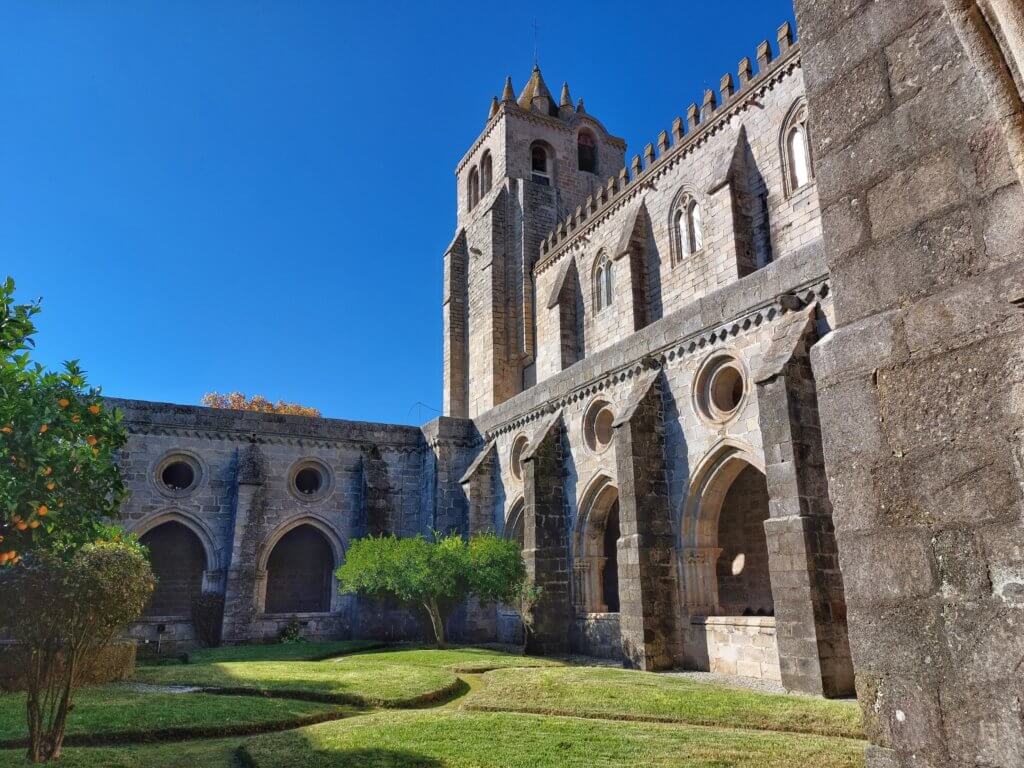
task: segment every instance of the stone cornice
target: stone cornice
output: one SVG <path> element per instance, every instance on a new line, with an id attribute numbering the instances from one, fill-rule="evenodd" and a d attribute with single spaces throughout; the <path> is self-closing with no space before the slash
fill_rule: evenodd
<path id="1" fill-rule="evenodd" d="M 623 364 L 616 365 L 568 389 L 565 393 L 550 398 L 539 404 L 526 406 L 521 413 L 503 420 L 483 431 L 483 439 L 489 441 L 548 415 L 570 404 L 586 400 L 600 391 L 634 379 L 656 364 L 667 370 L 682 361 L 696 355 L 703 355 L 716 346 L 747 333 L 755 331 L 794 311 L 793 295 L 798 297 L 804 306 L 828 295 L 831 288 L 827 275 L 819 275 L 767 301 L 753 306 L 727 321 L 705 327 L 639 353 Z"/>

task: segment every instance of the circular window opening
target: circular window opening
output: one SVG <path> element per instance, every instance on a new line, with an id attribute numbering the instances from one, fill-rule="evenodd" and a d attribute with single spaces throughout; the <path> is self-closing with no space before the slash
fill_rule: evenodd
<path id="1" fill-rule="evenodd" d="M 694 380 L 694 407 L 699 416 L 706 421 L 718 424 L 726 422 L 735 417 L 742 404 L 746 390 L 744 371 L 740 362 L 730 355 L 715 355 L 708 359 L 700 368 Z"/>
<path id="2" fill-rule="evenodd" d="M 308 496 L 314 496 L 320 491 L 323 485 L 323 477 L 321 472 L 317 469 L 313 467 L 306 467 L 299 470 L 295 475 L 294 484 L 297 491 L 302 494 Z"/>
<path id="3" fill-rule="evenodd" d="M 191 487 L 195 481 L 195 471 L 191 465 L 185 461 L 181 460 L 174 460 L 168 464 L 162 471 L 160 476 L 163 483 L 167 488 L 173 491 L 180 491 L 185 490 Z"/>
<path id="4" fill-rule="evenodd" d="M 723 413 L 731 413 L 737 409 L 742 399 L 744 386 L 742 374 L 734 366 L 723 366 L 713 375 L 710 385 L 710 398 L 714 408 Z"/>
<path id="5" fill-rule="evenodd" d="M 523 472 L 522 459 L 529 446 L 528 438 L 524 435 L 520 435 L 514 440 L 510 455 L 510 468 L 512 473 L 515 478 L 521 480 L 523 476 Z"/>
<path id="6" fill-rule="evenodd" d="M 613 432 L 612 426 L 616 416 L 607 400 L 599 399 L 591 403 L 584 416 L 584 438 L 587 445 L 592 451 L 601 452 L 607 449 L 612 442 Z"/>
<path id="7" fill-rule="evenodd" d="M 157 463 L 153 475 L 153 481 L 159 491 L 165 495 L 176 497 L 182 497 L 192 492 L 198 485 L 202 477 L 202 469 L 196 457 L 183 452 L 175 451 L 165 456 Z"/>

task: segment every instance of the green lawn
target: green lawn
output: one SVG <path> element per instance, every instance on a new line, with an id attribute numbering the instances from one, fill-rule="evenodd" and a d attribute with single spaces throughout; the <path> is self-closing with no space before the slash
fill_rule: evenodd
<path id="1" fill-rule="evenodd" d="M 235 738 L 137 746 L 83 748 L 65 747 L 59 762 L 52 764 L 61 768 L 238 768 L 239 764 L 233 754 L 243 740 Z M 0 750 L 0 768 L 28 768 L 29 764 L 25 759 L 25 750 Z"/>
<path id="2" fill-rule="evenodd" d="M 86 734 L 96 736 L 132 731 L 134 740 L 156 739 L 168 731 L 202 728 L 205 734 L 225 733 L 223 729 L 236 728 L 250 730 L 256 727 L 309 724 L 327 716 L 340 716 L 353 710 L 336 705 L 294 700 L 199 694 L 163 694 L 141 693 L 116 684 L 84 688 L 75 698 L 75 707 L 69 716 L 68 735 L 75 736 Z M 0 694 L 0 742 L 26 738 L 25 696 L 20 693 Z"/>
<path id="3" fill-rule="evenodd" d="M 695 682 L 661 675 L 608 668 L 563 667 L 554 669 L 502 670 L 487 673 L 482 691 L 467 702 L 467 708 L 559 714 L 578 716 L 664 721 L 723 727 L 744 728 L 863 738 L 860 709 L 855 702 L 822 700 L 808 697 L 772 695 Z"/>
<path id="4" fill-rule="evenodd" d="M 639 723 L 623 723 L 503 713 L 484 713 L 448 709 L 432 711 L 385 712 L 251 739 L 243 746 L 256 768 L 568 768 L 659 766 L 678 768 L 780 768 L 863 768 L 863 742 L 804 735 L 748 732 Z"/>
<path id="5" fill-rule="evenodd" d="M 578 667 L 486 649 L 460 648 L 443 651 L 406 647 L 375 651 L 348 642 L 220 648 L 193 654 L 192 663 L 141 666 L 135 680 L 159 684 L 181 684 L 271 692 L 275 696 L 145 693 L 117 684 L 82 690 L 70 722 L 72 738 L 87 734 L 112 742 L 123 737 L 125 746 L 68 747 L 59 765 L 69 768 L 276 768 L 625 768 L 635 766 L 670 768 L 864 768 L 859 713 L 855 703 L 763 694 L 658 675 L 599 667 Z M 0 695 L 0 739 L 23 737 L 23 696 Z M 131 743 L 174 735 L 174 729 L 201 728 L 210 739 L 155 744 Z M 0 750 L 0 768 L 25 765 L 23 750 Z M 291 695 L 386 708 L 355 710 L 330 704 L 291 699 Z M 451 701 L 445 708 L 427 706 L 441 697 Z M 309 726 L 303 718 L 332 720 Z"/>
<path id="6" fill-rule="evenodd" d="M 254 645 L 240 645 L 198 649 L 189 653 L 190 664 L 207 664 L 221 662 L 254 661 L 316 661 L 368 649 L 382 648 L 384 644 L 376 641 L 356 640 L 345 640 L 329 642 L 303 642 Z"/>
<path id="7" fill-rule="evenodd" d="M 135 680 L 156 684 L 178 684 L 235 689 L 248 689 L 281 693 L 293 692 L 335 698 L 339 701 L 378 706 L 406 706 L 449 697 L 462 688 L 454 670 L 492 669 L 503 666 L 551 664 L 553 662 L 492 651 L 468 648 L 442 651 L 418 649 L 358 653 L 320 661 L 225 661 L 140 667 L 135 676 Z M 264 646 L 276 649 L 282 646 Z"/>

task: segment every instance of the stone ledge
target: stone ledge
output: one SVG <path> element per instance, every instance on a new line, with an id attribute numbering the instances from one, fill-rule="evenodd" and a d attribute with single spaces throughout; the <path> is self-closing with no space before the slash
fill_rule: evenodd
<path id="1" fill-rule="evenodd" d="M 715 616 L 701 617 L 697 616 L 690 619 L 690 625 L 719 626 L 728 626 L 749 627 L 768 628 L 772 629 L 776 628 L 776 618 L 772 616 Z"/>

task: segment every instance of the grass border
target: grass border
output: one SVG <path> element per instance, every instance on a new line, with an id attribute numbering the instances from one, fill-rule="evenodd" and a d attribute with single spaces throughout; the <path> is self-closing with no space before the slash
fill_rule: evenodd
<path id="1" fill-rule="evenodd" d="M 187 726 L 138 730 L 116 731 L 92 734 L 82 733 L 66 735 L 63 742 L 66 746 L 79 747 L 128 746 L 134 744 L 151 744 L 180 742 L 197 740 L 259 735 L 286 731 L 331 721 L 342 720 L 355 714 L 347 710 L 335 710 L 279 720 L 257 723 L 216 726 Z M 28 737 L 0 740 L 0 749 L 28 748 Z"/>
<path id="2" fill-rule="evenodd" d="M 522 714 L 580 719 L 598 721 L 629 722 L 717 729 L 743 731 L 758 733 L 778 733 L 840 739 L 867 743 L 866 735 L 851 735 L 847 733 L 823 733 L 786 727 L 784 723 L 776 728 L 758 728 L 750 726 L 742 727 L 720 724 L 695 722 L 669 716 L 631 714 L 627 713 L 609 713 L 605 715 L 598 715 L 587 712 L 571 712 L 549 707 L 510 706 L 506 707 L 468 702 L 465 706 L 465 710 L 492 713 Z"/>

